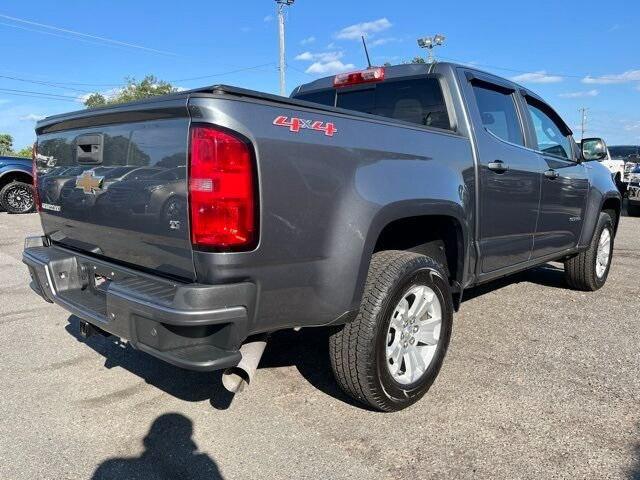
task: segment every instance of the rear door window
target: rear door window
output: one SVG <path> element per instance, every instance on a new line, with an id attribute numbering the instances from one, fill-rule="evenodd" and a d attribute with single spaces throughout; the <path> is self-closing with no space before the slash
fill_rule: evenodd
<path id="1" fill-rule="evenodd" d="M 480 85 L 473 85 L 473 89 L 480 115 L 482 124 L 485 129 L 497 137 L 512 144 L 520 145 L 524 145 L 524 136 L 520 120 L 516 109 L 516 105 L 512 93 L 507 93 L 500 90 L 496 90 Z"/>

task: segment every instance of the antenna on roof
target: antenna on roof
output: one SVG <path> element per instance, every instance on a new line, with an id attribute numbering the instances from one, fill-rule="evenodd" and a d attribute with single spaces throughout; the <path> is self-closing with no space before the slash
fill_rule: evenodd
<path id="1" fill-rule="evenodd" d="M 368 64 L 368 68 L 371 68 L 372 66 L 369 54 L 368 49 L 364 35 L 362 37 L 361 36 L 364 48 Z"/>

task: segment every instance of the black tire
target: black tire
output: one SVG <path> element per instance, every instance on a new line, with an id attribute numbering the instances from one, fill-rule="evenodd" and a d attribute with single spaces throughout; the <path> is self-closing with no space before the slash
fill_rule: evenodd
<path id="1" fill-rule="evenodd" d="M 565 261 L 565 277 L 570 287 L 577 290 L 586 291 L 596 291 L 603 287 L 606 282 L 610 270 L 614 244 L 614 225 L 613 220 L 607 212 L 601 212 L 599 218 L 598 223 L 589 246 L 586 250 L 575 256 Z M 607 268 L 602 276 L 598 276 L 596 270 L 596 266 L 598 246 L 602 234 L 605 229 L 609 229 L 611 244 Z"/>
<path id="2" fill-rule="evenodd" d="M 35 210 L 35 206 L 33 186 L 24 182 L 14 181 L 4 186 L 0 191 L 0 204 L 5 211 L 14 214 L 22 214 L 32 212 Z"/>
<path id="3" fill-rule="evenodd" d="M 627 212 L 629 216 L 635 217 L 639 217 L 640 215 L 640 204 L 633 203 L 629 202 L 627 205 Z"/>
<path id="4" fill-rule="evenodd" d="M 372 259 L 360 308 L 355 320 L 341 327 L 330 336 L 330 354 L 332 367 L 338 383 L 345 392 L 356 400 L 377 410 L 388 412 L 401 410 L 415 403 L 428 391 L 438 374 L 446 354 L 452 331 L 453 309 L 452 296 L 443 265 L 428 257 L 416 253 L 400 251 L 384 251 L 375 254 Z M 386 357 L 387 333 L 392 314 L 397 304 L 412 285 L 427 285 L 437 295 L 442 311 L 442 321 L 438 345 L 431 363 L 419 379 L 412 384 L 402 385 L 394 379 L 389 371 Z"/>

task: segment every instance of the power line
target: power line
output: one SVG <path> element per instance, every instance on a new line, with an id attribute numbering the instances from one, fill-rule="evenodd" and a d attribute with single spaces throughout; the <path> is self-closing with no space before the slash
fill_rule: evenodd
<path id="1" fill-rule="evenodd" d="M 34 80 L 25 79 L 20 77 L 9 76 L 5 75 L 0 75 L 0 78 L 16 81 L 35 84 L 43 85 L 63 89 L 75 91 L 83 93 L 93 93 L 88 90 L 79 89 L 62 85 L 54 82 L 50 82 Z"/>
<path id="2" fill-rule="evenodd" d="M 264 64 L 258 65 L 252 67 L 248 67 L 230 71 L 196 77 L 187 78 L 167 80 L 170 83 L 183 82 L 203 79 L 221 76 L 224 76 L 247 71 L 254 70 L 269 66 L 274 66 L 276 62 L 272 62 Z"/>
<path id="3" fill-rule="evenodd" d="M 82 37 L 100 41 L 106 43 L 140 50 L 164 55 L 177 56 L 176 53 L 151 48 L 136 44 L 121 41 L 96 35 L 85 33 L 63 28 L 11 16 L 0 13 L 0 17 L 11 21 L 21 23 L 38 27 Z"/>
<path id="4" fill-rule="evenodd" d="M 68 96 L 64 95 L 60 95 L 42 92 L 38 92 L 26 90 L 12 89 L 8 89 L 0 88 L 0 93 L 7 95 L 19 96 L 52 100 L 69 101 L 77 102 L 78 101 L 77 97 Z"/>
<path id="5" fill-rule="evenodd" d="M 454 62 L 471 66 L 476 66 L 504 71 L 508 71 L 514 73 L 526 74 L 527 73 L 536 73 L 531 70 L 528 71 L 496 66 L 494 65 L 485 64 L 473 62 L 467 62 L 455 59 L 448 57 L 440 56 L 440 58 Z M 567 78 L 574 78 L 581 79 L 586 77 L 588 75 L 578 75 L 562 74 L 550 72 L 545 71 L 545 75 L 549 76 L 553 76 Z"/>

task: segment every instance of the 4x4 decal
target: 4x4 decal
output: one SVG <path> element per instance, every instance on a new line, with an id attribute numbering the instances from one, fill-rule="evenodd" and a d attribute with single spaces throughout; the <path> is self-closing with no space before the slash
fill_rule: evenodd
<path id="1" fill-rule="evenodd" d="M 324 132 L 325 136 L 333 137 L 338 131 L 334 123 L 318 121 L 307 120 L 294 117 L 290 118 L 286 116 L 279 116 L 274 120 L 273 124 L 277 126 L 290 128 L 288 129 L 294 133 L 298 133 L 302 130 L 307 129 L 315 131 Z"/>

